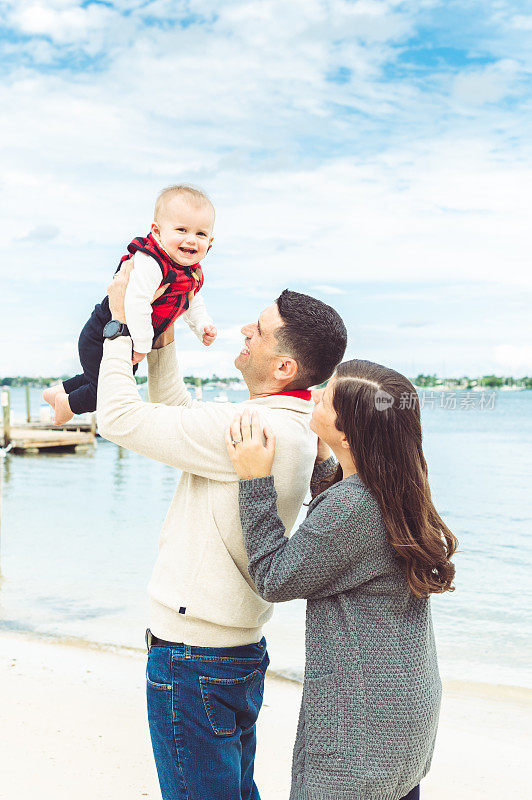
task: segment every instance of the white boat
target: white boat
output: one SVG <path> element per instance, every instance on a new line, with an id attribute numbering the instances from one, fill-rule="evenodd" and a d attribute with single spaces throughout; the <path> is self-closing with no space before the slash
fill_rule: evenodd
<path id="1" fill-rule="evenodd" d="M 213 398 L 213 402 L 224 403 L 229 402 L 229 398 L 226 392 L 225 391 L 221 391 Z"/>

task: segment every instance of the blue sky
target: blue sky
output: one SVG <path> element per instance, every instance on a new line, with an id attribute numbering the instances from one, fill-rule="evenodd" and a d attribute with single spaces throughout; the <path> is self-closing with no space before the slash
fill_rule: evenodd
<path id="1" fill-rule="evenodd" d="M 287 286 L 320 297 L 341 310 L 350 334 L 348 354 L 380 361 L 410 375 L 419 372 L 532 374 L 530 262 L 532 4 L 499 0 L 468 2 L 369 0 L 198 0 L 194 2 L 76 2 L 72 0 L 0 2 L 0 88 L 4 112 L 0 188 L 4 222 L 4 256 L 1 261 L 0 374 L 58 374 L 77 371 L 77 336 L 94 303 L 100 300 L 118 259 L 133 236 L 148 232 L 156 193 L 170 183 L 185 181 L 202 186 L 213 198 L 217 213 L 214 247 L 206 259 L 204 297 L 221 333 L 216 345 L 207 351 L 184 326 L 177 339 L 185 372 L 233 374 L 242 323 L 251 320 Z"/>

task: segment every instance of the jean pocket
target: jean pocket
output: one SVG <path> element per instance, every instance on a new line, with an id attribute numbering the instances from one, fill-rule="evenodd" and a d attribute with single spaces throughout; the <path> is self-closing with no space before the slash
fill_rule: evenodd
<path id="1" fill-rule="evenodd" d="M 148 686 L 154 689 L 160 690 L 171 691 L 172 687 L 171 666 L 171 661 L 166 657 L 165 648 L 154 648 L 149 651 L 146 669 L 146 678 Z"/>
<path id="2" fill-rule="evenodd" d="M 225 679 L 205 676 L 200 676 L 199 679 L 204 708 L 214 733 L 218 736 L 225 737 L 232 736 L 238 728 L 244 732 L 251 729 L 255 723 L 262 704 L 264 675 L 260 670 L 255 670 L 251 674 L 238 678 Z"/>
<path id="3" fill-rule="evenodd" d="M 338 692 L 336 675 L 332 673 L 318 678 L 305 679 L 303 693 L 305 728 L 305 745 L 308 753 L 324 755 L 331 754 L 337 751 L 338 747 Z"/>

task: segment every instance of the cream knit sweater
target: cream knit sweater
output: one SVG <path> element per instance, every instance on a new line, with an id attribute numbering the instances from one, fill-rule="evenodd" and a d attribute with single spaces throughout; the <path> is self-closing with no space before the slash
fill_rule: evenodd
<path id="1" fill-rule="evenodd" d="M 278 492 L 278 511 L 287 533 L 292 529 L 309 486 L 316 452 L 316 438 L 308 426 L 312 408 L 311 401 L 285 395 L 276 395 L 235 403 L 222 404 L 192 400 L 180 375 L 173 343 L 148 354 L 150 403 L 143 402 L 138 392 L 131 365 L 132 341 L 128 336 L 106 341 L 99 375 L 97 409 L 98 428 L 101 436 L 131 450 L 181 470 L 182 474 L 161 532 L 158 556 L 148 589 L 150 598 L 150 629 L 159 638 L 204 647 L 225 647 L 258 642 L 262 636 L 262 626 L 273 614 L 273 606 L 258 596 L 248 571 L 248 563 L 239 516 L 239 482 L 226 451 L 223 432 L 236 413 L 246 406 L 258 409 L 262 420 L 270 426 L 276 435 L 276 453 L 272 472 Z"/>

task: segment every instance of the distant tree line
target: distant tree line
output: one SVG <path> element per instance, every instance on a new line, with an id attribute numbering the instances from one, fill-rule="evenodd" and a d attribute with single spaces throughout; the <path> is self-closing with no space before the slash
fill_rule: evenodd
<path id="1" fill-rule="evenodd" d="M 6 377 L 0 378 L 0 385 L 5 386 L 14 386 L 12 387 L 29 385 L 31 387 L 46 387 L 72 376 L 63 375 L 58 377 L 32 377 L 22 376 Z"/>
<path id="2" fill-rule="evenodd" d="M 441 386 L 452 389 L 471 389 L 478 386 L 489 388 L 500 388 L 504 386 L 532 389 L 532 377 L 527 376 L 519 378 L 490 375 L 472 378 L 465 376 L 458 378 L 441 378 L 434 374 L 430 375 L 419 374 L 413 381 L 414 385 L 424 388 L 431 388 Z"/>
<path id="3" fill-rule="evenodd" d="M 430 375 L 420 374 L 411 381 L 417 386 L 423 388 L 430 388 L 440 386 L 452 389 L 471 389 L 477 386 L 489 388 L 500 388 L 504 386 L 532 389 L 532 377 L 527 376 L 518 378 L 492 375 L 472 378 L 465 376 L 458 378 L 442 378 L 434 374 Z M 0 386 L 14 387 L 27 385 L 38 388 L 49 386 L 70 376 L 63 375 L 56 377 L 40 377 L 18 376 L 0 378 Z M 224 378 L 214 375 L 209 378 L 203 378 L 189 375 L 184 377 L 184 382 L 191 385 L 202 386 L 209 383 L 219 383 L 228 385 L 240 379 L 236 377 Z M 140 376 L 136 378 L 137 384 L 145 384 L 148 376 Z"/>
<path id="4" fill-rule="evenodd" d="M 63 375 L 55 377 L 40 377 L 18 376 L 0 378 L 0 386 L 14 387 L 27 386 L 39 388 L 49 386 L 66 379 L 71 376 Z M 228 385 L 240 380 L 238 377 L 226 378 L 221 378 L 215 375 L 209 378 L 202 378 L 194 376 L 184 376 L 184 382 L 188 384 L 202 386 L 209 383 L 222 383 Z M 147 380 L 147 376 L 136 376 L 136 380 L 137 384 L 144 384 Z"/>

